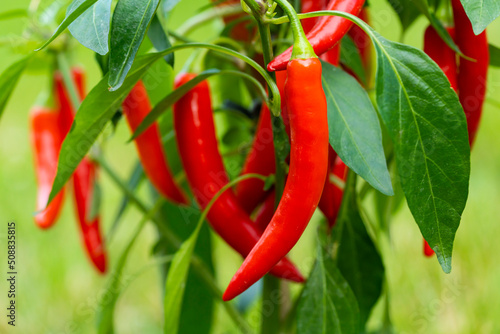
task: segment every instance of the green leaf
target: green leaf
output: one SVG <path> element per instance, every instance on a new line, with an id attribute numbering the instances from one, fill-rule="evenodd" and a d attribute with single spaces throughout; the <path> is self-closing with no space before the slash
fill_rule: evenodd
<path id="1" fill-rule="evenodd" d="M 467 15 L 472 23 L 474 33 L 478 35 L 484 31 L 488 25 L 496 19 L 500 14 L 500 2 L 497 0 L 460 0 L 463 6 Z"/>
<path id="2" fill-rule="evenodd" d="M 136 130 L 133 135 L 132 140 L 138 136 L 153 123 L 176 102 L 180 99 L 194 87 L 201 82 L 212 76 L 227 74 L 239 76 L 245 78 L 255 85 L 263 99 L 267 98 L 265 91 L 257 80 L 245 73 L 238 71 L 228 70 L 210 69 L 205 71 L 204 71 L 197 76 L 173 91 L 157 104 L 143 120 Z"/>
<path id="3" fill-rule="evenodd" d="M 189 238 L 183 242 L 180 248 L 175 254 L 171 264 L 169 270 L 165 285 L 164 314 L 164 334 L 171 334 L 178 333 L 181 309 L 190 262 L 192 257 L 199 233 L 203 224 L 203 219 L 200 219 L 195 229 Z"/>
<path id="4" fill-rule="evenodd" d="M 201 334 L 210 332 L 214 310 L 214 297 L 202 279 L 192 270 L 190 270 L 187 277 L 185 290 L 181 308 L 179 324 L 179 333 L 188 334 Z M 200 216 L 200 211 L 192 208 L 186 208 L 177 206 L 171 203 L 166 202 L 159 213 L 158 217 L 160 221 L 167 225 L 169 229 L 183 240 L 186 240 L 193 231 Z M 195 248 L 195 253 L 203 260 L 212 275 L 214 272 L 212 258 L 212 251 L 210 229 L 205 223 L 201 228 Z M 159 242 L 159 255 L 169 255 L 175 253 L 176 249 L 175 247 L 162 238 Z M 162 266 L 164 277 L 164 281 L 169 272 L 170 264 Z"/>
<path id="5" fill-rule="evenodd" d="M 334 261 L 319 249 L 317 260 L 298 303 L 297 316 L 297 333 L 320 334 L 334 333 L 343 334 L 359 334 L 359 310 L 355 295 L 335 265 Z"/>
<path id="6" fill-rule="evenodd" d="M 77 18 L 68 28 L 71 33 L 81 44 L 99 54 L 104 56 L 109 50 L 108 44 L 109 30 L 111 11 L 111 0 L 98 0 L 98 1 Z M 67 12 L 69 13 L 73 11 L 76 3 L 72 3 L 68 8 Z"/>
<path id="7" fill-rule="evenodd" d="M 497 47 L 491 44 L 489 46 L 490 62 L 490 66 L 499 67 L 500 67 L 500 48 Z"/>
<path id="8" fill-rule="evenodd" d="M 57 172 L 49 199 L 49 203 L 56 194 L 60 191 L 95 141 L 108 122 L 113 116 L 132 88 L 148 69 L 152 62 L 158 59 L 158 55 L 152 54 L 140 58 L 132 68 L 129 74 L 121 88 L 115 91 L 111 92 L 107 90 L 108 75 L 106 75 L 92 90 L 83 101 L 75 116 L 72 128 L 64 141 L 60 152 Z"/>
<path id="9" fill-rule="evenodd" d="M 0 120 L 2 115 L 10 96 L 14 89 L 20 77 L 24 71 L 31 59 L 33 55 L 32 54 L 25 57 L 10 65 L 0 76 Z"/>
<path id="10" fill-rule="evenodd" d="M 110 38 L 110 64 L 109 85 L 111 91 L 115 91 L 121 86 L 127 75 L 133 63 L 138 50 L 143 40 L 149 25 L 158 6 L 160 0 L 120 0 L 115 9 L 112 20 Z"/>
<path id="11" fill-rule="evenodd" d="M 57 37 L 73 22 L 82 14 L 95 3 L 98 1 L 96 0 L 74 0 L 69 6 L 73 10 L 68 10 L 65 18 L 61 24 L 58 27 L 51 37 L 39 48 L 34 51 L 39 51 L 44 48 L 49 44 Z"/>
<path id="12" fill-rule="evenodd" d="M 165 32 L 159 19 L 157 13 L 152 19 L 150 27 L 148 31 L 148 36 L 152 43 L 154 47 L 157 51 L 163 51 L 168 48 L 173 47 L 172 46 Z M 172 67 L 174 66 L 174 54 L 172 53 L 164 57 L 165 61 Z"/>
<path id="13" fill-rule="evenodd" d="M 354 42 L 350 36 L 346 35 L 342 40 L 341 45 L 341 50 L 340 59 L 341 63 L 349 68 L 363 84 L 366 84 L 366 75 L 365 71 L 359 50 Z"/>
<path id="14" fill-rule="evenodd" d="M 380 256 L 366 229 L 362 218 L 359 211 L 357 195 L 356 194 L 356 176 L 351 173 L 348 178 L 344 194 L 341 214 L 333 232 L 340 233 L 340 243 L 337 254 L 337 265 L 343 276 L 349 284 L 357 299 L 360 311 L 360 318 L 363 325 L 367 322 L 369 316 L 372 309 L 379 298 L 382 292 L 384 272 L 384 267 Z"/>
<path id="15" fill-rule="evenodd" d="M 402 187 L 407 199 L 408 205 L 424 237 L 434 250 L 445 273 L 450 273 L 453 242 L 467 199 L 470 170 L 470 153 L 465 115 L 456 95 L 444 74 L 432 60 L 422 51 L 407 45 L 391 42 L 385 39 L 366 25 L 370 31 L 377 54 L 378 64 L 376 82 L 377 103 L 383 120 L 394 143 L 395 154 Z"/>
<path id="16" fill-rule="evenodd" d="M 413 0 L 388 0 L 390 4 L 393 8 L 397 14 L 400 20 L 402 27 L 404 33 L 411 25 L 421 14 L 421 13 L 415 5 Z"/>
<path id="17" fill-rule="evenodd" d="M 330 143 L 344 163 L 378 190 L 387 195 L 392 195 L 393 191 L 382 144 L 381 128 L 377 114 L 366 92 L 360 85 L 355 78 L 338 68 L 322 61 L 323 86 L 327 100 Z"/>

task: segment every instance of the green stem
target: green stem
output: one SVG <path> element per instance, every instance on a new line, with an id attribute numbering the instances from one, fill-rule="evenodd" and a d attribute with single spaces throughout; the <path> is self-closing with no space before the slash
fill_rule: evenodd
<path id="1" fill-rule="evenodd" d="M 313 49 L 306 36 L 297 13 L 291 4 L 286 0 L 274 0 L 282 8 L 289 19 L 291 24 L 292 33 L 294 40 L 293 49 L 291 59 L 304 59 L 315 58 L 316 56 Z"/>
<path id="2" fill-rule="evenodd" d="M 197 255 L 193 255 L 190 260 L 193 269 L 210 290 L 216 300 L 222 301 L 222 292 L 217 285 L 215 279 L 203 261 Z M 102 157 L 97 157 L 96 159 L 99 163 L 101 167 L 108 175 L 118 188 L 129 197 L 130 202 L 134 203 L 141 212 L 145 214 L 149 211 L 145 204 L 140 201 L 135 195 L 110 167 Z M 155 224 L 162 235 L 167 241 L 170 244 L 178 250 L 183 242 L 176 236 L 165 226 L 164 222 L 160 221 L 156 215 L 150 218 Z M 230 317 L 242 332 L 248 333 L 250 327 L 246 321 L 234 307 L 232 303 L 221 303 Z"/>
<path id="3" fill-rule="evenodd" d="M 280 290 L 280 280 L 274 276 L 267 274 L 269 275 L 264 276 L 263 292 L 262 293 L 262 313 L 260 333 L 263 334 L 274 334 L 280 332 L 280 321 L 281 299 L 276 297 L 276 292 Z"/>
<path id="4" fill-rule="evenodd" d="M 75 112 L 78 110 L 81 102 L 74 82 L 71 74 L 71 70 L 69 65 L 64 54 L 58 52 L 57 57 L 58 66 L 63 78 L 63 81 L 69 95 L 70 101 Z"/>
<path id="5" fill-rule="evenodd" d="M 235 5 L 226 5 L 218 7 L 213 7 L 210 9 L 190 18 L 181 26 L 176 30 L 178 35 L 186 36 L 190 34 L 193 30 L 199 27 L 203 24 L 212 20 L 216 18 L 238 14 L 243 12 L 241 5 L 237 4 Z"/>

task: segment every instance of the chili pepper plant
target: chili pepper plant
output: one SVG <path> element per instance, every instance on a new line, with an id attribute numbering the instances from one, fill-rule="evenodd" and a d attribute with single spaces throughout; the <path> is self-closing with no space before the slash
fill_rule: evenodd
<path id="1" fill-rule="evenodd" d="M 190 333 L 333 333 L 398 332 L 398 326 L 391 323 L 391 290 L 398 289 L 387 280 L 387 266 L 409 266 L 387 260 L 392 248 L 391 222 L 402 206 L 412 214 L 404 226 L 414 232 L 415 258 L 429 257 L 424 264 L 442 268 L 442 275 L 453 273 L 455 239 L 468 198 L 471 175 L 471 148 L 479 133 L 490 65 L 498 66 L 500 51 L 488 42 L 487 26 L 500 15 L 500 6 L 494 1 L 443 0 L 439 1 L 345 0 L 215 0 L 210 2 L 179 0 L 117 0 L 32 1 L 27 8 L 0 13 L 0 20 L 22 20 L 27 26 L 15 42 L 0 45 L 21 55 L 0 74 L 0 117 L 20 77 L 34 71 L 47 79 L 31 109 L 28 120 L 37 192 L 25 208 L 33 213 L 33 233 L 41 236 L 73 220 L 90 270 L 100 275 L 105 297 L 96 302 L 90 327 L 97 333 L 120 333 L 124 328 L 117 325 L 118 303 L 124 303 L 125 279 L 136 265 L 131 259 L 140 247 L 149 249 L 148 259 L 157 270 L 156 285 L 146 287 L 155 293 L 158 306 L 147 309 L 159 324 L 139 332 Z M 385 37 L 378 31 L 388 24 L 382 20 L 391 6 L 393 20 L 399 19 L 403 36 L 418 23 L 421 49 Z M 154 234 L 153 243 L 136 245 L 147 225 Z M 129 146 L 126 156 L 115 156 L 109 145 Z M 119 194 L 113 202 L 105 200 L 110 187 Z M 74 50 L 85 49 L 86 61 L 79 61 Z M 72 206 L 73 218 L 60 213 L 66 205 Z M 129 209 L 139 213 L 139 221 L 127 219 Z M 190 7 L 194 14 L 187 18 L 180 11 Z"/>

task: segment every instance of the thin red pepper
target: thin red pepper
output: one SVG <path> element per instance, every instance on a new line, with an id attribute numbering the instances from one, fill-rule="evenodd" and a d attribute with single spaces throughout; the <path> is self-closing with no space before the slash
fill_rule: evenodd
<path id="1" fill-rule="evenodd" d="M 328 8 L 328 0 L 302 0 L 301 13 L 308 13 L 310 12 L 324 10 Z M 331 49 L 321 55 L 320 58 L 325 61 L 335 65 L 338 65 L 340 58 L 340 44 L 337 44 Z M 313 29 L 315 25 L 320 19 L 321 17 L 311 18 L 300 20 L 305 33 L 307 34 Z"/>
<path id="2" fill-rule="evenodd" d="M 260 174 L 266 176 L 275 173 L 275 162 L 274 153 L 273 136 L 270 112 L 266 104 L 263 104 L 255 136 L 253 143 L 242 170 L 241 175 L 253 173 Z M 264 190 L 264 182 L 259 179 L 250 179 L 239 182 L 235 188 L 235 194 L 240 204 L 247 213 L 253 212 L 257 205 L 265 199 L 268 192 Z"/>
<path id="3" fill-rule="evenodd" d="M 107 263 L 104 242 L 101 236 L 99 215 L 90 218 L 90 210 L 92 206 L 97 173 L 95 164 L 85 157 L 80 163 L 72 176 L 76 213 L 86 251 L 90 259 L 96 268 L 100 273 L 105 273 L 107 269 Z M 60 73 L 55 73 L 55 83 L 57 99 L 59 104 L 59 113 L 61 118 L 60 129 L 64 138 L 69 131 L 74 118 L 75 110 L 70 102 L 69 95 Z M 85 95 L 85 74 L 83 70 L 79 68 L 73 68 L 71 74 L 80 99 L 83 100 Z"/>
<path id="4" fill-rule="evenodd" d="M 460 0 L 452 0 L 452 5 L 454 16 L 456 44 L 465 55 L 475 60 L 471 61 L 461 58 L 458 71 L 458 84 L 459 98 L 466 114 L 469 137 L 469 142 L 472 148 L 475 139 L 481 116 L 486 93 L 486 86 L 489 61 L 489 51 L 487 35 L 485 31 L 476 36 L 473 31 L 471 23 L 464 10 Z"/>
<path id="5" fill-rule="evenodd" d="M 84 158 L 75 171 L 73 175 L 73 186 L 76 210 L 77 215 L 86 251 L 90 259 L 100 273 L 105 273 L 107 269 L 107 258 L 100 230 L 100 219 L 98 214 L 91 218 L 91 212 L 93 201 L 95 194 L 95 185 L 97 181 L 97 169 L 95 164 L 87 158 Z"/>
<path id="6" fill-rule="evenodd" d="M 329 171 L 321 199 L 318 206 L 328 220 L 329 228 L 333 227 L 336 221 L 343 197 L 343 188 L 339 184 L 332 181 L 332 177 L 340 181 L 346 182 L 348 168 L 339 157 L 335 156 L 331 160 L 332 154 L 329 155 L 330 164 Z"/>
<path id="7" fill-rule="evenodd" d="M 164 197 L 176 203 L 183 204 L 187 204 L 188 200 L 184 193 L 176 183 L 168 165 L 167 159 L 164 152 L 158 124 L 155 121 L 151 126 L 135 139 L 135 145 L 137 149 L 140 160 L 146 174 L 153 185 Z M 123 113 L 131 129 L 133 133 L 152 109 L 147 92 L 141 80 L 134 87 L 122 104 L 123 109 Z"/>
<path id="8" fill-rule="evenodd" d="M 64 189 L 61 190 L 54 198 L 50 204 L 46 207 L 47 203 L 57 171 L 57 163 L 62 140 L 60 134 L 59 122 L 60 120 L 59 114 L 54 110 L 42 107 L 33 107 L 30 113 L 31 133 L 31 138 L 34 155 L 35 169 L 38 186 L 36 211 L 44 210 L 37 213 L 34 218 L 37 225 L 41 228 L 48 228 L 52 226 L 57 219 L 62 207 L 64 196 Z"/>
<path id="9" fill-rule="evenodd" d="M 323 16 L 317 23 L 311 31 L 307 33 L 307 37 L 314 50 L 317 55 L 321 55 L 335 46 L 349 30 L 352 25 L 352 22 L 344 18 L 336 16 Z M 327 10 L 334 10 L 341 11 L 355 15 L 358 15 L 363 6 L 365 0 L 331 0 L 327 6 Z M 292 54 L 292 48 L 290 48 L 278 56 L 266 66 L 269 71 L 276 71 L 285 70 Z"/>
<path id="10" fill-rule="evenodd" d="M 360 53 L 361 58 L 365 71 L 367 75 L 371 72 L 372 64 L 372 45 L 371 39 L 367 33 L 361 28 L 354 23 L 348 33 L 348 34 L 352 39 Z M 360 12 L 358 16 L 362 20 L 370 25 L 370 19 L 368 7 L 364 7 Z"/>
<path id="11" fill-rule="evenodd" d="M 247 42 L 251 40 L 254 30 L 250 29 L 247 29 L 247 24 L 252 21 L 245 22 L 240 22 L 235 24 L 232 28 L 230 32 L 230 37 L 236 40 Z M 225 24 L 230 24 L 234 21 L 239 20 L 246 14 L 234 14 L 236 15 L 231 15 L 223 17 Z M 219 6 L 232 5 L 239 4 L 241 0 L 228 0 L 224 1 L 216 0 L 212 0 L 212 2 L 216 2 L 218 7 Z"/>
<path id="12" fill-rule="evenodd" d="M 285 97 L 290 121 L 291 139 L 290 170 L 282 198 L 272 219 L 261 238 L 232 279 L 223 296 L 223 301 L 231 300 L 249 287 L 268 272 L 273 266 L 289 252 L 299 239 L 310 220 L 317 206 L 321 196 L 327 172 L 328 158 L 328 134 L 326 97 L 323 91 L 321 77 L 321 62 L 316 58 L 299 59 L 290 60 L 287 67 L 287 80 L 285 84 Z"/>
<path id="13" fill-rule="evenodd" d="M 218 149 L 208 84 L 204 81 L 195 87 L 174 105 L 174 123 L 179 151 L 188 182 L 199 205 L 203 210 L 216 193 L 229 182 L 220 154 Z M 261 233 L 240 205 L 232 191 L 228 190 L 222 194 L 212 206 L 207 216 L 208 221 L 217 234 L 245 258 L 261 237 Z M 304 280 L 300 273 L 288 259 L 284 258 L 272 268 L 271 273 L 276 276 L 299 282 Z M 177 88 L 196 76 L 192 74 L 180 74 L 175 82 Z"/>
<path id="14" fill-rule="evenodd" d="M 424 51 L 440 68 L 444 73 L 450 82 L 452 88 L 456 91 L 458 86 L 457 81 L 457 61 L 455 52 L 445 43 L 432 26 L 430 26 L 425 30 L 424 41 Z M 450 26 L 447 30 L 452 38 L 455 38 L 455 29 Z"/>

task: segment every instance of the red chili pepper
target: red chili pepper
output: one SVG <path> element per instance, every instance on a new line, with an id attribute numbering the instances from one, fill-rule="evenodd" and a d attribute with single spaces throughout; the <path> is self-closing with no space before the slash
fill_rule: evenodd
<path id="1" fill-rule="evenodd" d="M 250 21 L 242 22 L 235 24 L 232 28 L 230 32 L 230 37 L 236 40 L 247 42 L 251 40 L 254 30 L 247 29 L 247 25 Z M 245 16 L 242 14 L 234 14 L 236 15 L 231 15 L 223 17 L 225 24 L 229 24 L 236 20 L 238 20 Z M 224 1 L 216 0 L 212 0 L 212 2 L 217 2 L 217 6 L 234 5 L 240 3 L 240 0 L 230 0 Z"/>
<path id="2" fill-rule="evenodd" d="M 168 165 L 167 159 L 163 149 L 159 128 L 156 121 L 151 126 L 135 139 L 135 143 L 141 163 L 147 176 L 158 192 L 168 199 L 176 203 L 187 204 L 188 201 L 184 193 L 176 183 Z M 123 113 L 133 133 L 152 109 L 147 92 L 141 80 L 134 87 L 122 104 Z"/>
<path id="3" fill-rule="evenodd" d="M 425 256 L 429 257 L 433 256 L 435 252 L 433 250 L 429 245 L 425 239 L 423 241 L 423 251 Z"/>
<path id="4" fill-rule="evenodd" d="M 326 98 L 322 88 L 321 71 L 321 62 L 315 57 L 305 59 L 294 59 L 289 62 L 287 68 L 287 80 L 285 84 L 285 98 L 290 121 L 291 139 L 290 170 L 281 201 L 269 225 L 260 239 L 232 279 L 223 296 L 224 301 L 230 300 L 245 290 L 263 276 L 279 261 L 289 252 L 299 239 L 310 220 L 317 206 L 321 196 L 327 172 L 328 158 L 328 131 Z"/>
<path id="5" fill-rule="evenodd" d="M 84 158 L 75 171 L 73 175 L 73 186 L 76 210 L 82 236 L 88 256 L 100 273 L 105 273 L 107 269 L 107 258 L 100 230 L 100 220 L 98 215 L 91 217 L 91 209 L 95 192 L 95 185 L 97 177 L 96 165 L 87 158 Z"/>
<path id="6" fill-rule="evenodd" d="M 327 9 L 328 1 L 326 0 L 303 0 L 302 5 L 301 12 L 306 13 L 323 10 Z M 330 50 L 322 54 L 320 58 L 325 61 L 335 65 L 338 65 L 340 58 L 340 45 L 338 44 Z M 306 34 L 310 32 L 314 27 L 316 23 L 320 20 L 320 16 L 315 18 L 308 18 L 300 21 Z"/>
<path id="7" fill-rule="evenodd" d="M 72 177 L 75 202 L 76 212 L 86 251 L 92 262 L 100 273 L 106 272 L 107 268 L 107 263 L 104 243 L 100 231 L 100 220 L 98 214 L 94 217 L 90 217 L 90 210 L 93 200 L 96 178 L 96 166 L 88 158 L 84 158 L 77 167 Z M 74 108 L 70 101 L 67 90 L 60 73 L 55 73 L 55 83 L 57 99 L 59 104 L 60 124 L 60 130 L 64 139 L 70 129 L 74 119 Z M 85 95 L 85 74 L 83 70 L 78 68 L 72 68 L 72 78 L 81 100 L 83 100 Z"/>
<path id="8" fill-rule="evenodd" d="M 61 190 L 54 198 L 50 204 L 46 207 L 47 203 L 57 171 L 57 163 L 62 140 L 60 134 L 59 122 L 60 120 L 59 115 L 56 111 L 42 107 L 33 107 L 30 113 L 31 133 L 31 139 L 34 152 L 35 172 L 36 172 L 38 187 L 36 209 L 42 211 L 36 214 L 34 218 L 37 225 L 41 228 L 49 228 L 55 223 L 62 207 L 64 196 L 64 189 Z"/>
<path id="9" fill-rule="evenodd" d="M 216 193 L 229 182 L 220 154 L 218 149 L 208 83 L 204 81 L 195 87 L 174 105 L 174 123 L 179 151 L 188 182 L 199 205 L 203 210 Z M 245 258 L 261 237 L 261 233 L 240 205 L 232 191 L 228 190 L 221 195 L 210 209 L 207 218 L 215 232 L 233 248 Z M 299 282 L 305 280 L 288 259 L 284 258 L 272 268 L 271 273 L 276 276 Z M 176 87 L 181 86 L 196 76 L 192 74 L 180 74 L 176 81 Z"/>
<path id="10" fill-rule="evenodd" d="M 75 111 L 70 100 L 64 84 L 63 78 L 60 72 L 56 72 L 54 75 L 54 81 L 58 104 L 59 104 L 59 111 L 61 122 L 61 126 L 62 136 L 63 140 L 67 134 L 70 130 L 73 122 Z M 72 78 L 75 83 L 75 86 L 78 91 L 79 97 L 82 101 L 85 95 L 84 89 L 85 75 L 83 69 L 75 67 L 71 69 Z"/>
<path id="11" fill-rule="evenodd" d="M 351 38 L 359 51 L 363 65 L 367 74 L 371 72 L 372 62 L 372 54 L 371 39 L 367 33 L 361 28 L 354 23 L 348 33 Z M 370 18 L 368 8 L 364 7 L 360 12 L 358 16 L 362 20 L 370 25 Z"/>
<path id="12" fill-rule="evenodd" d="M 332 182 L 332 178 L 336 178 L 339 181 L 346 182 L 348 168 L 336 154 L 331 159 L 332 155 L 330 153 L 329 158 L 330 162 L 329 171 L 321 199 L 318 206 L 328 220 L 329 228 L 333 227 L 336 221 L 343 197 L 343 188 L 337 183 Z"/>
<path id="13" fill-rule="evenodd" d="M 460 0 L 452 0 L 452 4 L 454 16 L 456 43 L 464 55 L 476 60 L 472 62 L 461 57 L 458 72 L 458 84 L 459 98 L 466 114 L 469 137 L 469 142 L 472 148 L 475 139 L 481 116 L 486 92 L 486 86 L 489 61 L 489 52 L 488 41 L 486 31 L 476 36 L 473 31 L 471 23 L 464 10 Z"/>
<path id="14" fill-rule="evenodd" d="M 266 176 L 275 173 L 275 160 L 274 153 L 273 136 L 270 112 L 266 104 L 263 104 L 254 140 L 250 152 L 247 157 L 241 173 L 241 175 L 253 173 L 260 174 Z M 268 192 L 264 190 L 264 182 L 258 179 L 249 179 L 238 183 L 235 189 L 235 193 L 238 200 L 243 209 L 249 214 L 265 199 Z"/>
<path id="15" fill-rule="evenodd" d="M 447 77 L 451 84 L 451 87 L 456 91 L 458 86 L 457 83 L 457 67 L 456 54 L 443 40 L 437 33 L 431 25 L 425 30 L 424 41 L 424 52 L 437 64 Z M 455 29 L 451 27 L 446 29 L 453 39 L 455 35 Z"/>
<path id="16" fill-rule="evenodd" d="M 317 55 L 321 55 L 336 45 L 348 31 L 352 25 L 352 22 L 344 18 L 336 16 L 323 16 L 317 23 L 311 31 L 307 33 L 307 37 L 314 50 Z M 358 15 L 363 6 L 365 0 L 331 0 L 326 8 L 329 10 L 336 10 L 341 11 L 355 15 Z M 270 71 L 278 71 L 286 69 L 292 53 L 292 48 L 290 48 L 278 56 L 272 61 L 269 64 L 267 68 Z"/>
<path id="17" fill-rule="evenodd" d="M 317 11 L 325 9 L 328 3 L 328 0 L 301 0 L 301 13 L 307 13 Z M 319 20 L 319 17 L 315 17 L 313 18 L 309 18 L 301 20 L 301 24 L 306 34 L 313 29 L 315 25 Z"/>

